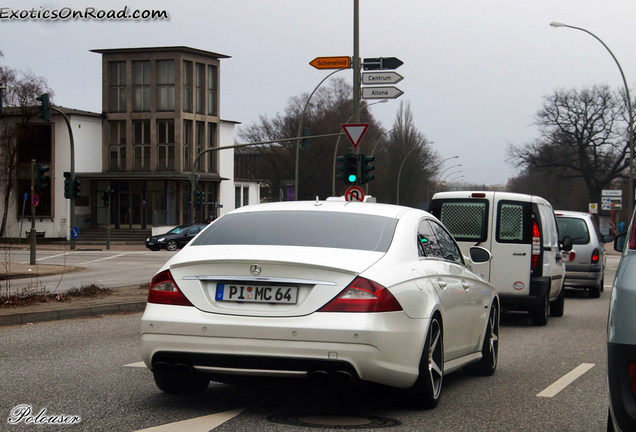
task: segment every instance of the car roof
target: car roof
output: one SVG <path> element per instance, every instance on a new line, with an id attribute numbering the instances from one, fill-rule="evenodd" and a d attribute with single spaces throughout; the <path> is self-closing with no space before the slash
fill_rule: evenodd
<path id="1" fill-rule="evenodd" d="M 586 219 L 590 218 L 592 216 L 588 213 L 576 211 L 564 210 L 554 210 L 555 216 L 558 217 L 562 216 L 565 217 L 576 217 Z"/>
<path id="2" fill-rule="evenodd" d="M 265 203 L 241 207 L 227 214 L 268 211 L 324 211 L 374 215 L 392 218 L 400 218 L 405 212 L 412 211 L 422 211 L 412 208 L 388 204 L 353 202 L 327 201 L 290 201 L 284 202 Z"/>

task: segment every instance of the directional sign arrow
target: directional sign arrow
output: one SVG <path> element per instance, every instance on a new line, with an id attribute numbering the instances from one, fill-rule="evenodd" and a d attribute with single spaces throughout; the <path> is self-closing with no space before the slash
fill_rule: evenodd
<path id="1" fill-rule="evenodd" d="M 381 58 L 365 58 L 363 61 L 363 66 L 364 70 L 391 70 L 396 69 L 404 63 L 401 60 L 395 57 L 383 57 Z"/>
<path id="2" fill-rule="evenodd" d="M 351 68 L 351 57 L 345 56 L 337 56 L 333 57 L 317 57 L 308 64 L 318 69 L 346 69 Z"/>
<path id="3" fill-rule="evenodd" d="M 393 86 L 387 86 L 383 87 L 362 87 L 362 99 L 395 99 L 401 96 L 404 92 L 397 88 Z"/>
<path id="4" fill-rule="evenodd" d="M 369 85 L 394 84 L 399 82 L 405 78 L 396 72 L 389 71 L 387 72 L 366 72 L 362 74 L 362 83 Z"/>

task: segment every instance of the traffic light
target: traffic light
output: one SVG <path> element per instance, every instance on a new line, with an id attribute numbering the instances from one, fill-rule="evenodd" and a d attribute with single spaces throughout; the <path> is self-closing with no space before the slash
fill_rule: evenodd
<path id="1" fill-rule="evenodd" d="M 44 174 L 49 171 L 49 167 L 46 167 L 40 164 L 35 164 L 35 191 L 39 193 L 47 187 L 48 188 L 50 177 Z"/>
<path id="2" fill-rule="evenodd" d="M 102 198 L 104 206 L 108 207 L 109 205 L 109 200 L 110 194 L 106 191 L 104 191 L 102 195 Z"/>
<path id="3" fill-rule="evenodd" d="M 191 199 L 190 195 L 184 195 L 183 198 L 183 207 L 186 208 L 190 207 L 191 203 Z"/>
<path id="4" fill-rule="evenodd" d="M 341 172 L 337 176 L 338 179 L 342 180 L 345 184 L 350 185 L 356 185 L 358 178 L 358 159 L 357 155 L 353 154 L 345 154 L 345 155 L 337 157 L 337 161 L 343 163 L 338 165 L 336 170 Z"/>
<path id="5" fill-rule="evenodd" d="M 64 196 L 66 199 L 70 199 L 72 194 L 71 187 L 71 173 L 69 172 L 65 172 L 63 173 L 65 178 L 64 183 Z"/>
<path id="6" fill-rule="evenodd" d="M 201 190 L 195 190 L 194 193 L 194 206 L 197 207 L 201 207 L 203 206 L 204 198 L 204 192 Z"/>
<path id="7" fill-rule="evenodd" d="M 72 194 L 75 199 L 80 198 L 81 194 L 81 180 L 77 178 L 75 178 L 73 184 L 73 189 Z"/>
<path id="8" fill-rule="evenodd" d="M 308 150 L 310 146 L 310 139 L 308 138 L 303 138 L 301 142 L 301 149 L 306 150 Z M 304 127 L 302 133 L 302 137 L 307 137 L 311 135 L 310 129 L 306 127 Z"/>
<path id="9" fill-rule="evenodd" d="M 45 93 L 35 99 L 41 102 L 41 105 L 38 105 L 37 108 L 40 112 L 37 116 L 47 122 L 50 122 L 50 111 L 49 94 Z"/>
<path id="10" fill-rule="evenodd" d="M 374 179 L 376 177 L 372 174 L 369 173 L 375 169 L 375 167 L 369 163 L 374 162 L 375 158 L 370 155 L 360 154 L 359 157 L 360 157 L 361 169 L 360 180 L 359 184 L 364 184 Z"/>

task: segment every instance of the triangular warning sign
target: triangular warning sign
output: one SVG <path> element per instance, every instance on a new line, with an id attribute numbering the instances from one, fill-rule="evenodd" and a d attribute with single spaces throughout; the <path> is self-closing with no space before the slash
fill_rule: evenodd
<path id="1" fill-rule="evenodd" d="M 369 124 L 341 124 L 344 131 L 352 145 L 355 150 L 360 143 L 365 133 L 369 127 Z"/>

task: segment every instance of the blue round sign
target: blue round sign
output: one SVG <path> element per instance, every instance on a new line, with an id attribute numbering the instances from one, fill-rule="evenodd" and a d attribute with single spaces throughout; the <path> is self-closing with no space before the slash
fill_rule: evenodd
<path id="1" fill-rule="evenodd" d="M 79 233 L 80 233 L 79 229 L 77 226 L 73 226 L 71 229 L 71 237 L 72 239 L 76 239 L 79 237 Z"/>
<path id="2" fill-rule="evenodd" d="M 28 199 L 28 194 L 26 191 L 23 196 L 24 201 L 27 201 Z"/>

